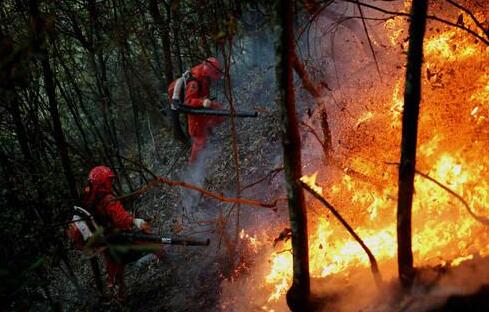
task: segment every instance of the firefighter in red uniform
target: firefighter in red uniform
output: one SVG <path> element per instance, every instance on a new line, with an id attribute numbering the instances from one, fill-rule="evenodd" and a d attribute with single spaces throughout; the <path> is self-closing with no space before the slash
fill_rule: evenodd
<path id="1" fill-rule="evenodd" d="M 135 218 L 128 213 L 114 195 L 112 188 L 112 183 L 115 176 L 112 170 L 105 166 L 96 166 L 90 172 L 88 178 L 88 185 L 84 190 L 84 207 L 88 208 L 92 213 L 98 225 L 103 227 L 105 235 L 118 231 L 130 230 L 136 228 L 146 233 L 150 233 L 150 225 L 142 219 Z M 124 256 L 116 257 L 107 250 L 104 254 L 106 265 L 106 269 L 108 276 L 108 285 L 109 289 L 118 299 L 122 299 L 125 295 L 124 270 L 125 265 L 128 261 Z"/>
<path id="2" fill-rule="evenodd" d="M 209 99 L 209 88 L 211 81 L 220 79 L 222 75 L 222 70 L 219 62 L 215 57 L 210 57 L 191 69 L 191 74 L 193 78 L 186 83 L 185 98 L 185 104 L 192 107 L 199 108 L 221 108 L 220 104 Z M 192 148 L 189 163 L 195 163 L 199 154 L 205 147 L 210 129 L 215 126 L 223 122 L 224 118 L 219 116 L 198 115 L 188 114 L 188 131 L 192 141 Z"/>

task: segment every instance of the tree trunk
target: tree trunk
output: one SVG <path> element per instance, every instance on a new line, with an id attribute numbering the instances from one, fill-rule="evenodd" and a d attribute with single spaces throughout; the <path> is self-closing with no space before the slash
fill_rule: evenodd
<path id="1" fill-rule="evenodd" d="M 124 74 L 130 97 L 133 114 L 134 128 L 135 135 L 137 148 L 138 162 L 143 163 L 142 136 L 140 126 L 141 123 L 140 120 L 139 108 L 137 104 L 136 98 L 141 98 L 140 94 L 133 89 L 131 80 L 128 71 L 127 66 L 123 64 L 123 68 Z M 140 183 L 143 183 L 142 176 L 140 176 Z"/>
<path id="2" fill-rule="evenodd" d="M 176 61 L 176 65 L 177 75 L 180 76 L 182 75 L 184 71 L 180 48 L 180 15 L 178 3 L 172 8 L 173 18 L 171 22 L 171 26 L 174 40 L 174 46 L 175 48 L 174 53 Z"/>
<path id="3" fill-rule="evenodd" d="M 29 144 L 28 135 L 23 124 L 22 119 L 21 112 L 19 106 L 20 104 L 14 91 L 7 91 L 0 93 L 7 103 L 8 110 L 10 111 L 15 127 L 15 132 L 22 152 L 27 163 L 30 168 L 34 166 L 34 162 Z"/>
<path id="4" fill-rule="evenodd" d="M 173 79 L 173 68 L 171 56 L 171 48 L 170 50 L 171 43 L 169 35 L 170 30 L 169 26 L 170 22 L 170 7 L 167 8 L 167 18 L 166 20 L 162 17 L 156 0 L 150 0 L 149 7 L 149 11 L 154 21 L 158 26 L 159 32 L 161 35 L 161 39 L 163 47 L 164 60 L 165 74 L 165 80 L 166 82 L 163 86 L 164 90 L 166 90 Z M 170 116 L 172 121 L 173 135 L 175 139 L 183 143 L 187 143 L 188 139 L 181 127 L 180 118 L 180 114 L 174 110 L 170 110 Z"/>
<path id="5" fill-rule="evenodd" d="M 61 95 L 64 98 L 71 115 L 82 140 L 83 144 L 83 148 L 86 155 L 92 155 L 91 149 L 90 149 L 87 137 L 83 128 L 83 124 L 80 116 L 78 112 L 74 98 L 68 94 L 68 89 L 65 85 L 64 87 L 59 80 L 56 80 L 56 84 Z"/>
<path id="6" fill-rule="evenodd" d="M 419 107 L 421 95 L 421 74 L 422 60 L 423 40 L 425 29 L 427 9 L 427 1 L 416 0 L 412 2 L 411 15 L 411 19 L 409 31 L 410 35 L 404 94 L 404 109 L 402 123 L 401 157 L 399 171 L 399 179 L 397 223 L 398 257 L 398 271 L 401 284 L 404 289 L 409 289 L 413 282 L 415 274 L 413 267 L 412 242 L 411 235 L 411 220 L 416 158 L 416 148 Z"/>
<path id="7" fill-rule="evenodd" d="M 287 294 L 287 301 L 289 308 L 293 311 L 309 311 L 310 282 L 309 277 L 307 219 L 303 189 L 300 184 L 301 170 L 301 145 L 295 106 L 295 97 L 293 85 L 293 74 L 292 67 L 293 57 L 294 41 L 292 24 L 293 20 L 293 13 L 292 0 L 277 0 L 275 4 L 277 15 L 276 27 L 279 31 L 276 46 L 276 55 L 277 59 L 276 74 L 279 96 L 279 103 L 283 127 L 284 164 L 287 187 L 290 220 L 292 233 L 293 265 L 293 280 L 292 285 Z"/>
<path id="8" fill-rule="evenodd" d="M 38 8 L 38 4 L 36 0 L 31 0 L 30 5 L 31 15 L 33 22 L 34 50 L 39 51 L 39 56 L 42 68 L 44 82 L 44 86 L 48 99 L 48 107 L 53 123 L 53 134 L 58 150 L 59 155 L 70 193 L 72 202 L 79 198 L 74 175 L 71 168 L 71 163 L 68 152 L 68 149 L 62 127 L 55 91 L 54 74 L 49 63 L 49 51 L 44 47 L 48 40 L 47 41 L 45 30 L 45 25 Z"/>
<path id="9" fill-rule="evenodd" d="M 101 148 L 106 162 L 108 162 L 111 167 L 113 167 L 112 160 L 111 152 L 109 150 L 108 145 L 106 139 L 99 130 L 92 115 L 92 112 L 85 107 L 85 103 L 84 98 L 82 91 L 78 85 L 76 80 L 69 68 L 62 58 L 58 58 L 62 60 L 58 63 L 63 67 L 65 76 L 65 82 L 69 84 L 73 89 L 77 97 L 78 107 L 83 114 L 87 123 L 87 128 L 91 133 L 92 136 L 99 139 L 101 143 Z M 72 59 L 73 63 L 75 61 Z"/>
<path id="10" fill-rule="evenodd" d="M 15 168 L 9 160 L 6 154 L 11 154 L 7 151 L 4 152 L 4 146 L 0 146 L 0 167 L 2 178 L 6 181 L 13 181 L 13 177 L 18 173 L 15 172 Z M 22 207 L 23 202 L 19 199 L 16 185 L 13 183 L 5 183 L 4 196 L 6 203 L 11 207 Z"/>
<path id="11" fill-rule="evenodd" d="M 235 112 L 234 100 L 232 91 L 231 68 L 231 60 L 233 43 L 232 38 L 229 38 L 226 45 L 223 46 L 224 70 L 224 88 L 225 96 L 229 104 L 231 113 Z M 241 184 L 240 165 L 239 152 L 236 117 L 232 114 L 230 119 L 231 123 L 231 140 L 233 155 L 233 160 L 236 176 L 236 197 L 240 199 L 241 193 Z M 240 228 L 240 212 L 241 207 L 239 203 L 232 208 L 236 208 L 236 215 L 234 239 L 233 239 L 231 259 L 234 266 L 235 252 L 237 245 L 238 247 Z"/>
<path id="12" fill-rule="evenodd" d="M 131 73 L 129 72 L 132 62 L 133 62 L 131 48 L 127 40 L 127 37 L 123 37 L 120 39 L 119 52 L 121 65 L 124 75 L 125 80 L 127 87 L 127 91 L 129 95 L 133 113 L 134 129 L 137 148 L 138 155 L 138 159 L 139 163 L 142 163 L 142 137 L 140 127 L 139 106 L 137 100 L 141 98 L 141 94 L 139 92 L 139 88 L 134 88 L 134 82 L 133 77 L 137 76 L 136 72 Z M 121 25 L 123 32 L 127 36 L 129 33 L 128 29 L 125 28 L 124 24 Z M 125 10 L 123 4 L 121 4 L 123 10 Z"/>
<path id="13" fill-rule="evenodd" d="M 111 142 L 118 156 L 120 153 L 117 129 L 115 123 L 113 102 L 112 95 L 109 88 L 109 83 L 107 75 L 107 68 L 104 56 L 103 47 L 104 43 L 100 32 L 102 28 L 99 19 L 99 11 L 97 8 L 97 2 L 94 0 L 89 0 L 87 6 L 89 15 L 90 33 L 91 34 L 88 48 L 90 63 L 94 71 L 97 81 L 97 86 L 100 97 L 101 97 L 100 101 L 102 105 L 102 115 L 107 136 Z"/>
<path id="14" fill-rule="evenodd" d="M 149 9 L 150 13 L 158 27 L 161 35 L 161 39 L 163 47 L 164 61 L 166 84 L 168 85 L 173 79 L 173 66 L 171 56 L 171 44 L 169 35 L 170 31 L 169 26 L 170 19 L 165 20 L 161 15 L 158 5 L 158 1 L 154 0 L 150 0 Z M 170 14 L 168 11 L 168 17 Z"/>
<path id="15" fill-rule="evenodd" d="M 6 103 L 6 107 L 11 116 L 15 126 L 14 131 L 16 135 L 17 139 L 19 143 L 20 149 L 23 155 L 28 168 L 32 175 L 33 181 L 37 181 L 39 177 L 38 166 L 36 166 L 36 162 L 40 159 L 35 158 L 32 152 L 31 144 L 33 139 L 29 134 L 24 124 L 23 116 L 20 107 L 21 103 L 19 97 L 15 89 L 9 90 L 0 90 L 0 97 L 2 97 Z M 41 198 L 38 199 L 41 201 Z"/>

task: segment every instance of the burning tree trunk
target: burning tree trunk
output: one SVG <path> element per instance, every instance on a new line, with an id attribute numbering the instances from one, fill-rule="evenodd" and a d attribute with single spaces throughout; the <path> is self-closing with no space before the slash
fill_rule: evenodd
<path id="1" fill-rule="evenodd" d="M 401 285 L 406 289 L 410 288 L 413 282 L 415 274 L 413 267 L 412 242 L 411 239 L 411 217 L 415 170 L 417 131 L 420 98 L 421 96 L 421 74 L 422 58 L 423 40 L 425 29 L 427 9 L 427 1 L 413 1 L 411 10 L 410 35 L 406 74 L 404 97 L 404 109 L 402 121 L 402 130 L 401 157 L 399 169 L 399 179 L 397 223 L 398 257 L 398 269 Z"/>
<path id="2" fill-rule="evenodd" d="M 287 303 L 292 311 L 308 311 L 310 290 L 308 251 L 307 222 L 304 195 L 300 182 L 301 172 L 301 145 L 295 106 L 295 98 L 293 84 L 293 73 L 292 68 L 294 47 L 293 28 L 293 5 L 291 0 L 276 0 L 276 26 L 278 30 L 278 39 L 276 45 L 276 55 L 277 59 L 276 70 L 276 76 L 279 94 L 279 103 L 283 125 L 284 166 L 287 185 L 289 211 L 292 234 L 293 264 L 293 280 L 292 285 L 287 294 Z"/>

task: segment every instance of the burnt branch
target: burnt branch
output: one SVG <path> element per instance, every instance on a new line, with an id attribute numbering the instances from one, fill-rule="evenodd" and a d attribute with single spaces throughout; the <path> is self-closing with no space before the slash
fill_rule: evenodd
<path id="1" fill-rule="evenodd" d="M 272 179 L 275 175 L 285 169 L 284 168 L 282 165 L 281 167 L 280 167 L 273 169 L 266 174 L 266 175 L 259 179 L 245 186 L 241 189 L 241 192 L 258 184 L 262 182 L 268 178 Z"/>
<path id="2" fill-rule="evenodd" d="M 323 108 L 321 112 L 321 118 L 320 123 L 321 121 L 321 127 L 323 134 L 323 139 L 321 140 L 318 133 L 317 132 L 313 127 L 308 124 L 304 122 L 301 122 L 300 125 L 308 132 L 312 134 L 322 147 L 326 159 L 328 160 L 331 158 L 330 155 L 331 148 L 332 144 L 331 139 L 331 135 L 329 130 L 329 126 L 326 113 Z"/>
<path id="3" fill-rule="evenodd" d="M 148 182 L 145 186 L 138 190 L 134 192 L 124 196 L 118 197 L 118 200 L 123 201 L 143 194 L 156 187 L 160 184 L 163 184 L 171 186 L 177 186 L 193 190 L 199 192 L 205 196 L 218 200 L 222 202 L 252 206 L 267 208 L 270 208 L 275 211 L 278 209 L 276 208 L 278 201 L 283 199 L 276 199 L 272 202 L 268 203 L 257 200 L 238 198 L 225 197 L 224 195 L 206 190 L 198 186 L 181 181 L 172 180 L 157 176 L 156 178 Z"/>
<path id="4" fill-rule="evenodd" d="M 327 155 L 326 150 L 326 145 L 323 140 L 321 140 L 318 134 L 315 129 L 311 126 L 304 122 L 301 122 L 300 125 L 313 135 L 322 147 L 324 152 L 325 152 L 325 155 Z"/>
<path id="5" fill-rule="evenodd" d="M 437 180 L 433 178 L 428 175 L 416 170 L 415 173 L 430 181 L 434 183 L 441 188 L 456 198 L 463 204 L 467 211 L 474 219 L 483 224 L 487 226 L 489 226 L 489 218 L 475 214 L 472 210 L 468 203 L 466 202 L 464 198 Z"/>
<path id="6" fill-rule="evenodd" d="M 465 199 L 447 186 L 442 183 L 436 179 L 432 177 L 427 174 L 423 173 L 416 169 L 415 173 L 424 178 L 432 182 L 453 196 L 459 200 L 463 205 L 469 214 L 470 215 L 477 221 L 484 225 L 485 225 L 489 226 L 489 218 L 484 216 L 477 215 L 472 209 Z M 394 165 L 399 166 L 399 163 L 390 162 L 386 162 L 387 165 Z"/>
<path id="7" fill-rule="evenodd" d="M 369 260 L 372 274 L 377 287 L 379 290 L 382 286 L 382 277 L 378 267 L 378 264 L 373 254 L 363 241 L 354 230 L 341 215 L 325 198 L 315 191 L 308 185 L 302 181 L 300 181 L 302 187 L 312 195 L 324 205 L 340 222 L 345 228 L 348 232 L 360 245 L 367 255 Z"/>
<path id="8" fill-rule="evenodd" d="M 374 50 L 372 42 L 369 34 L 364 15 L 362 8 L 359 1 L 357 0 L 356 2 L 358 7 L 361 18 L 362 23 L 369 45 L 370 49 L 372 53 L 373 58 L 376 65 L 376 68 L 380 78 L 381 78 L 380 68 L 378 62 L 376 54 Z"/>
<path id="9" fill-rule="evenodd" d="M 325 107 L 323 107 L 320 113 L 320 121 L 321 129 L 323 134 L 324 150 L 326 158 L 329 159 L 331 155 L 329 154 L 332 150 L 332 138 L 331 131 L 329 125 L 327 112 Z"/>
<path id="10" fill-rule="evenodd" d="M 310 29 L 313 23 L 321 14 L 328 6 L 334 2 L 333 0 L 327 0 L 326 3 L 321 6 L 316 2 L 314 1 L 307 1 L 310 2 L 314 2 L 314 5 L 310 6 L 310 8 L 305 7 L 307 8 L 306 9 L 311 15 L 307 23 L 298 34 L 296 41 L 299 41 L 304 32 L 309 32 Z"/>
<path id="11" fill-rule="evenodd" d="M 321 89 L 317 85 L 313 83 L 302 62 L 301 63 L 294 48 L 291 53 L 291 59 L 293 68 L 301 80 L 304 88 L 307 91 L 311 94 L 318 105 L 320 104 L 321 93 Z M 331 132 L 329 126 L 327 113 L 325 107 L 323 107 L 320 115 L 321 119 L 321 125 L 324 137 L 324 141 L 323 148 L 327 157 L 332 146 L 331 137 Z M 323 87 L 331 91 L 326 85 Z"/>
<path id="12" fill-rule="evenodd" d="M 406 77 L 404 87 L 404 109 L 402 117 L 401 152 L 398 179 L 397 226 L 397 238 L 398 272 L 400 282 L 404 290 L 410 289 L 414 282 L 415 274 L 413 264 L 412 241 L 412 205 L 414 189 L 414 179 L 416 164 L 416 157 L 419 111 L 421 96 L 421 71 L 423 60 L 423 43 L 425 32 L 428 3 L 424 1 L 413 1 L 410 14 L 411 18 L 409 28 L 409 44 L 406 69 Z"/>
<path id="13" fill-rule="evenodd" d="M 306 70 L 304 65 L 298 58 L 296 51 L 295 50 L 291 52 L 292 56 L 292 65 L 294 70 L 302 81 L 302 84 L 305 90 L 310 93 L 313 98 L 317 101 L 317 100 L 321 95 L 320 89 L 313 83 Z"/>
<path id="14" fill-rule="evenodd" d="M 427 15 L 426 18 L 430 20 L 434 20 L 442 23 L 446 25 L 451 26 L 464 31 L 468 33 L 483 42 L 484 44 L 489 45 L 489 37 L 486 33 L 486 38 L 485 38 L 473 30 L 463 25 L 447 20 L 441 18 L 435 15 Z M 397 16 L 411 17 L 409 13 L 394 11 L 387 10 L 373 5 L 357 1 L 358 0 L 343 0 L 344 2 L 353 3 L 357 3 L 362 6 L 375 10 L 382 13 Z M 488 31 L 484 31 L 485 33 Z"/>
<path id="15" fill-rule="evenodd" d="M 475 17 L 472 11 L 471 11 L 467 8 L 459 4 L 454 1 L 450 0 L 446 0 L 447 2 L 466 13 L 472 20 L 476 25 L 478 28 L 484 32 L 485 36 L 489 38 L 489 29 L 486 29 L 482 23 Z"/>

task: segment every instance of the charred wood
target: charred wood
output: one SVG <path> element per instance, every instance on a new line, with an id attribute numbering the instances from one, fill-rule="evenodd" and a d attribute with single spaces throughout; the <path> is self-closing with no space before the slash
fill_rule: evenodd
<path id="1" fill-rule="evenodd" d="M 398 203 L 397 214 L 398 267 L 400 282 L 404 289 L 410 289 L 414 281 L 415 273 L 413 266 L 412 241 L 411 227 L 412 205 L 414 189 L 414 180 L 416 164 L 416 150 L 419 108 L 421 96 L 421 75 L 423 44 L 425 30 L 427 10 L 427 1 L 413 1 L 411 9 L 411 19 L 409 31 L 410 35 L 407 63 L 404 97 L 404 109 L 402 119 L 401 157 L 399 169 Z"/>
<path id="2" fill-rule="evenodd" d="M 293 263 L 293 282 L 287 293 L 287 304 L 292 311 L 307 311 L 311 309 L 310 300 L 309 256 L 308 251 L 307 218 L 304 195 L 299 180 L 302 175 L 301 152 L 301 144 L 295 104 L 295 95 L 293 83 L 293 76 L 294 54 L 295 49 L 293 33 L 293 2 L 289 0 L 277 0 L 275 4 L 277 33 L 278 37 L 276 44 L 276 74 L 278 93 L 278 101 L 282 122 L 283 154 L 290 220 L 292 235 Z"/>
<path id="3" fill-rule="evenodd" d="M 340 222 L 345 228 L 348 232 L 361 246 L 367 255 L 370 262 L 371 269 L 376 285 L 379 289 L 382 287 L 382 277 L 379 270 L 377 262 L 373 254 L 363 241 L 353 229 L 335 208 L 322 196 L 315 191 L 307 184 L 301 181 L 301 186 L 305 189 L 325 206 Z"/>

